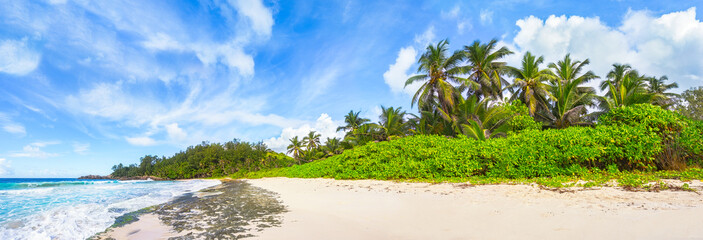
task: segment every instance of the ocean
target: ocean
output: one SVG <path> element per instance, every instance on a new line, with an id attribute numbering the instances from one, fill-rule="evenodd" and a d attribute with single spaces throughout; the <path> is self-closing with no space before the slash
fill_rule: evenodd
<path id="1" fill-rule="evenodd" d="M 147 207 L 164 203 L 182 195 L 220 184 L 218 180 L 156 181 L 79 180 L 66 178 L 60 179 L 55 178 L 43 179 L 0 178 L 0 239 L 6 240 L 13 239 L 85 239 L 103 231 L 114 223 L 115 219 L 121 215 Z"/>

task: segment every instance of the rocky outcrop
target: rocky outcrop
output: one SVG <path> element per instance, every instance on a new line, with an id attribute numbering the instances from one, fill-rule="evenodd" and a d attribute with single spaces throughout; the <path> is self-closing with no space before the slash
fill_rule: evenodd
<path id="1" fill-rule="evenodd" d="M 94 180 L 98 179 L 102 179 L 123 180 L 150 180 L 159 181 L 170 180 L 168 179 L 152 176 L 146 176 L 126 177 L 113 177 L 110 175 L 105 176 L 95 175 L 89 175 L 85 176 L 82 176 L 77 179 L 90 179 Z"/>
<path id="2" fill-rule="evenodd" d="M 82 176 L 77 179 L 115 179 L 113 178 L 109 175 L 105 176 L 95 175 L 89 175 L 85 176 Z"/>
<path id="3" fill-rule="evenodd" d="M 114 178 L 112 179 L 123 180 L 147 180 L 162 181 L 169 180 L 167 179 L 161 178 L 153 176 L 136 176 L 134 177 L 126 177 Z"/>

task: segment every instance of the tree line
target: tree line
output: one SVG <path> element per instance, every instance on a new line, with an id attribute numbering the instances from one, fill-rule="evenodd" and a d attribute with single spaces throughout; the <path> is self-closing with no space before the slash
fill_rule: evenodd
<path id="1" fill-rule="evenodd" d="M 160 157 L 152 155 L 147 155 L 141 158 L 139 164 L 133 164 L 125 166 L 121 163 L 112 167 L 112 172 L 110 176 L 116 178 L 142 176 L 153 176 L 170 179 L 198 178 L 227 176 L 265 169 L 291 166 L 295 161 L 284 154 L 274 152 L 262 142 L 251 143 L 234 139 L 223 144 L 204 142 L 198 145 L 188 147 L 185 151 L 179 152 L 170 157 Z"/>
<path id="2" fill-rule="evenodd" d="M 598 117 L 616 108 L 646 103 L 673 110 L 691 119 L 703 120 L 703 87 L 687 90 L 681 96 L 670 91 L 679 86 L 665 76 L 651 76 L 643 74 L 627 64 L 613 64 L 611 69 L 604 78 L 584 69 L 591 63 L 589 59 L 577 60 L 566 54 L 560 61 L 544 64 L 544 57 L 534 55 L 529 51 L 525 53 L 519 66 L 510 66 L 502 60 L 514 53 L 505 47 L 498 47 L 495 39 L 485 43 L 475 41 L 459 50 L 450 53 L 448 39 L 428 45 L 425 52 L 419 57 L 417 74 L 406 80 L 405 87 L 414 84 L 421 85 L 412 98 L 412 106 L 417 106 L 418 114 L 409 113 L 400 108 L 382 106 L 378 122 L 373 123 L 368 119 L 359 116 L 360 112 L 350 111 L 344 118 L 345 125 L 337 129 L 347 133 L 343 139 L 326 139 L 335 151 L 329 151 L 325 145 L 319 145 L 319 135 L 313 131 L 301 140 L 296 137 L 290 140 L 287 152 L 299 161 L 307 162 L 340 152 L 338 148 L 347 149 L 374 141 L 385 141 L 410 135 L 441 135 L 453 137 L 463 135 L 480 140 L 505 136 L 510 133 L 528 129 L 561 129 L 573 126 L 593 126 Z M 587 86 L 589 82 L 602 79 L 598 86 L 604 95 L 598 95 L 595 88 Z"/>

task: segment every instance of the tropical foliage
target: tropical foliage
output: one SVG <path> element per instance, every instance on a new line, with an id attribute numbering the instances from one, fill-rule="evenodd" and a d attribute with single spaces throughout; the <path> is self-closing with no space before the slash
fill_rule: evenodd
<path id="1" fill-rule="evenodd" d="M 236 139 L 222 144 L 204 142 L 198 145 L 192 146 L 170 157 L 161 157 L 148 155 L 142 158 L 139 165 L 135 164 L 125 166 L 121 164 L 113 166 L 111 177 L 153 176 L 170 179 L 213 177 L 232 175 L 242 175 L 247 172 L 272 168 L 287 167 L 294 164 L 295 160 L 283 154 L 273 152 L 262 142 L 255 143 L 243 142 Z"/>
<path id="2" fill-rule="evenodd" d="M 525 53 L 519 66 L 509 66 L 504 59 L 514 53 L 492 40 L 487 43 L 477 41 L 451 53 L 448 39 L 429 45 L 419 59 L 417 73 L 406 80 L 406 87 L 418 87 L 410 102 L 417 112 L 408 112 L 402 108 L 381 106 L 377 123 L 361 116 L 361 111 L 349 111 L 344 118 L 344 124 L 336 129 L 345 133 L 343 138 L 330 138 L 314 131 L 291 138 L 285 155 L 271 152 L 263 143 L 228 142 L 223 145 L 203 143 L 171 157 L 144 156 L 138 164 L 128 166 L 118 165 L 113 168 L 113 176 L 155 175 L 170 178 L 182 178 L 230 175 L 241 176 L 255 170 L 288 167 L 268 172 L 291 177 L 313 177 L 399 179 L 409 178 L 432 179 L 473 177 L 522 178 L 566 176 L 581 176 L 596 171 L 647 171 L 673 169 L 679 170 L 703 164 L 703 88 L 687 90 L 680 96 L 671 92 L 678 85 L 665 76 L 653 77 L 642 74 L 627 64 L 615 64 L 599 84 L 592 82 L 601 78 L 589 70 L 590 59 L 574 59 L 568 54 L 556 62 L 546 63 L 542 56 Z M 599 86 L 600 96 L 592 86 Z"/>

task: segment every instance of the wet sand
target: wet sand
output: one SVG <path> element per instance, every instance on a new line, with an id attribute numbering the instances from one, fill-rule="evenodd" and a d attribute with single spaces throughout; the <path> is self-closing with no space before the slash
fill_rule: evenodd
<path id="1" fill-rule="evenodd" d="M 613 187 L 598 188 L 568 192 L 551 191 L 528 185 L 488 185 L 409 183 L 368 180 L 355 180 L 268 178 L 247 180 L 244 189 L 256 194 L 234 194 L 239 200 L 233 198 L 227 201 L 245 201 L 253 204 L 262 200 L 270 204 L 251 205 L 239 204 L 235 212 L 241 215 L 237 221 L 222 221 L 223 215 L 212 215 L 216 212 L 229 211 L 219 205 L 219 211 L 184 211 L 182 206 L 143 217 L 137 222 L 114 229 L 106 236 L 119 239 L 174 239 L 198 239 L 222 236 L 226 239 L 236 238 L 257 239 L 703 239 L 703 196 L 697 193 L 684 191 L 632 192 Z M 261 209 L 276 209 L 265 214 L 247 215 L 241 211 L 248 208 Z M 198 230 L 195 226 L 209 221 L 213 223 L 222 222 L 217 228 L 207 227 Z M 200 209 L 214 208 L 202 205 L 228 202 L 211 200 L 197 204 Z M 703 183 L 694 180 L 688 184 L 703 193 Z M 281 202 L 285 209 L 271 202 L 272 197 Z M 262 219 L 274 220 L 257 228 Z M 171 214 L 180 211 L 190 214 Z M 258 196 L 260 190 L 266 197 Z M 673 184 L 683 184 L 674 180 Z"/>
<path id="2" fill-rule="evenodd" d="M 282 213 L 286 211 L 275 193 L 256 187 L 242 181 L 226 181 L 217 186 L 179 197 L 168 203 L 153 207 L 154 211 L 146 214 L 138 215 L 138 220 L 121 226 L 108 229 L 105 233 L 98 234 L 94 239 L 239 239 L 253 236 L 252 233 L 259 232 L 266 228 L 280 226 Z"/>

